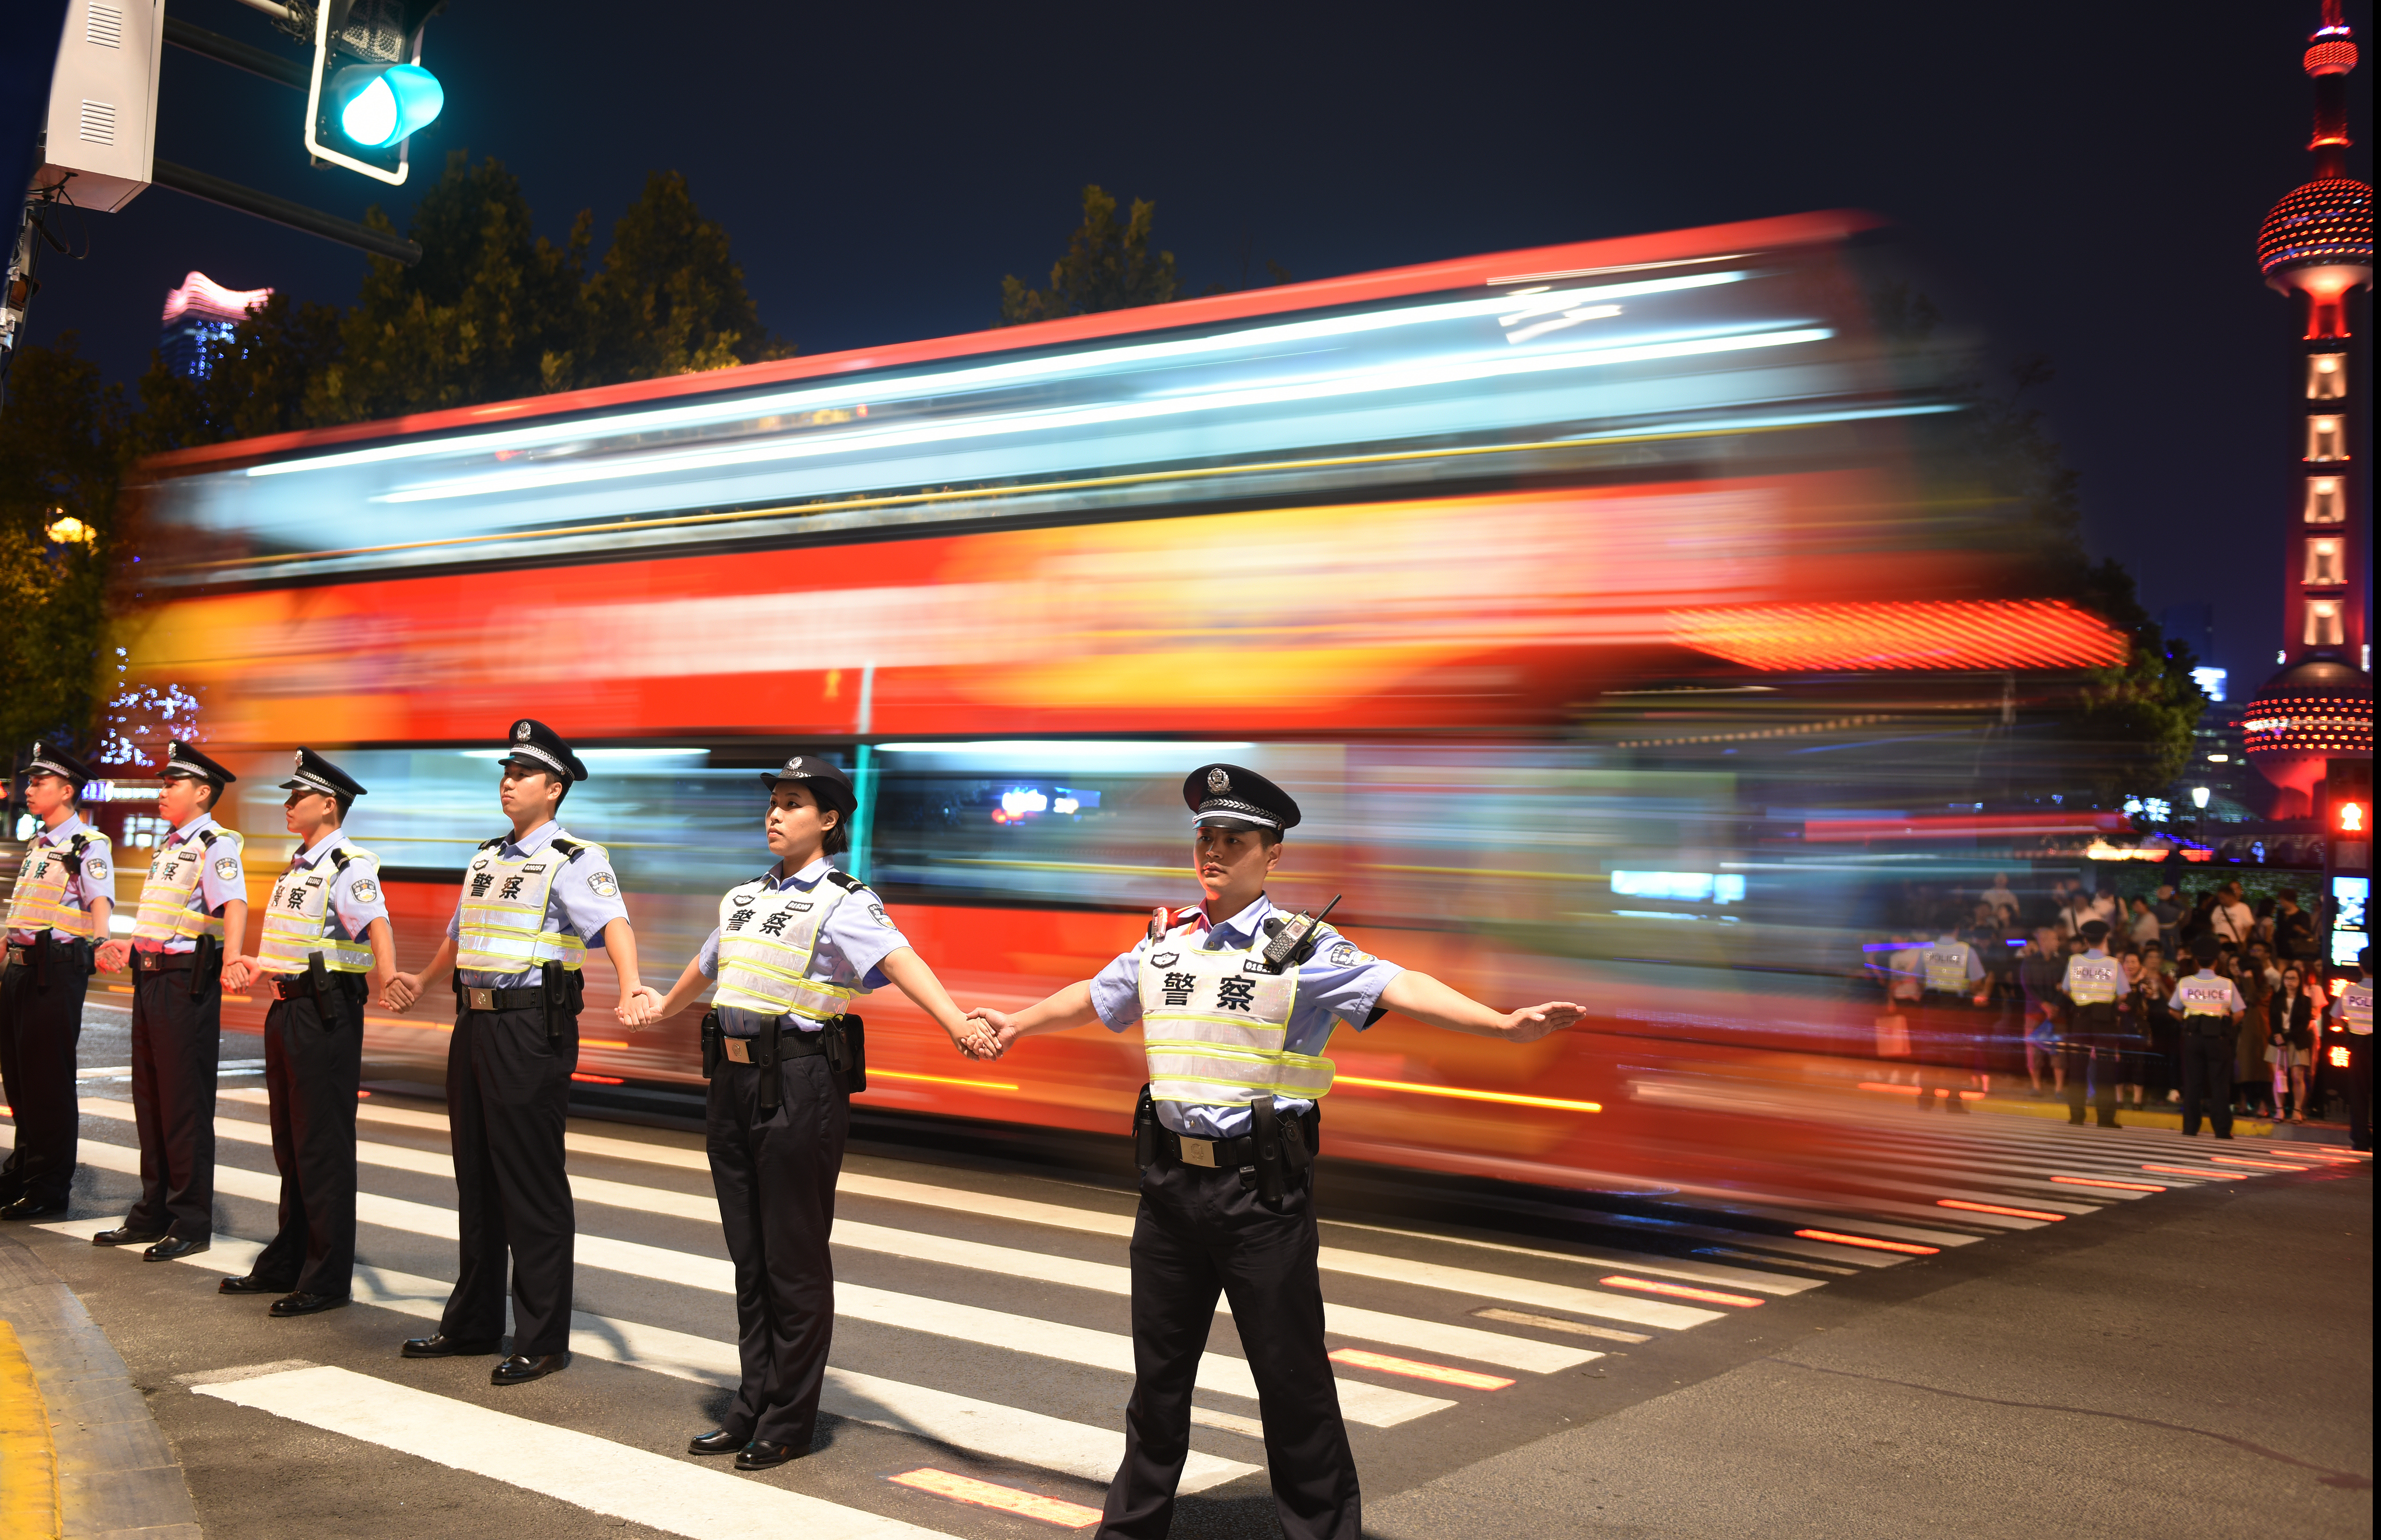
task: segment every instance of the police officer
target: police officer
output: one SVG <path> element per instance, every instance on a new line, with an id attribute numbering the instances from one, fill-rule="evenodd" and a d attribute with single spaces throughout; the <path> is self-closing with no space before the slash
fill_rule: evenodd
<path id="1" fill-rule="evenodd" d="M 2126 987 L 2120 962 L 2107 954 L 2104 943 L 2110 930 L 2106 922 L 2092 918 L 2078 928 L 2087 950 L 2068 958 L 2061 988 L 2070 1007 L 2060 1047 L 2065 1064 L 2065 1086 L 2070 1125 L 2082 1126 L 2087 1073 L 2097 1127 L 2118 1128 L 2115 1099 L 2119 1048 L 2118 1000 Z"/>
<path id="2" fill-rule="evenodd" d="M 2233 981 L 2213 971 L 2221 949 L 2216 938 L 2204 933 L 2190 944 L 2199 970 L 2180 981 L 2167 1003 L 2180 1017 L 2182 1134 L 2195 1137 L 2200 1125 L 2202 1098 L 2205 1099 L 2215 1138 L 2232 1139 L 2231 1087 L 2233 1075 L 2234 1035 L 2245 1005 Z"/>
<path id="3" fill-rule="evenodd" d="M 100 948 L 99 966 L 112 973 L 132 964 L 131 1088 L 141 1156 L 142 1195 L 119 1227 L 93 1236 L 96 1246 L 145 1245 L 146 1260 L 172 1260 L 209 1250 L 212 1236 L 216 1097 L 223 989 L 244 989 L 253 977 L 253 965 L 241 952 L 248 913 L 242 835 L 219 824 L 213 812 L 234 775 L 193 746 L 177 740 L 169 744 L 157 814 L 170 831 L 156 848 L 141 891 L 131 943 L 112 940 Z"/>
<path id="4" fill-rule="evenodd" d="M 1318 1055 L 1339 1021 L 1362 1028 L 1392 1008 L 1430 1025 L 1525 1043 L 1572 1025 L 1582 1008 L 1562 1001 L 1499 1013 L 1434 978 L 1369 956 L 1325 924 L 1277 912 L 1264 890 L 1300 815 L 1295 801 L 1264 777 L 1239 766 L 1211 763 L 1190 773 L 1183 793 L 1193 814 L 1193 862 L 1204 900 L 1197 909 L 1154 918 L 1149 936 L 1098 974 L 1015 1014 L 982 1008 L 971 1013 L 997 1030 L 1001 1049 L 1023 1036 L 1100 1024 L 1117 1033 L 1142 1023 L 1149 1078 L 1134 1124 L 1142 1190 L 1131 1249 L 1136 1386 L 1127 1411 L 1126 1454 L 1107 1498 L 1100 1540 L 1137 1540 L 1166 1534 L 1188 1449 L 1192 1388 L 1220 1290 L 1227 1298 L 1258 1388 L 1277 1520 L 1288 1540 L 1357 1540 L 1361 1520 L 1358 1484 L 1325 1343 L 1311 1170 L 1319 1134 L 1318 1100 L 1331 1088 L 1332 1062 Z"/>
<path id="5" fill-rule="evenodd" d="M 693 1454 L 735 1453 L 738 1470 L 766 1470 L 810 1449 L 835 1318 L 829 1233 L 853 1090 L 865 1088 L 860 1020 L 848 1010 L 854 998 L 891 981 L 959 1043 L 993 1054 L 992 1033 L 963 1015 L 869 889 L 828 861 L 849 848 L 848 824 L 857 801 L 844 771 L 818 755 L 796 754 L 760 780 L 770 788 L 763 830 L 777 865 L 724 895 L 717 926 L 664 1000 L 646 990 L 629 1019 L 639 1024 L 678 1013 L 714 977 L 719 987 L 704 1027 L 708 1156 L 735 1275 L 742 1382 L 721 1426 L 689 1442 Z"/>
<path id="6" fill-rule="evenodd" d="M 1919 1077 L 1918 1110 L 1932 1110 L 1938 1090 L 1944 1095 L 1948 1111 L 1964 1114 L 1969 1111 L 1959 1092 L 1971 1077 L 1964 1068 L 1973 1061 L 1975 1024 L 1973 998 L 1986 973 L 1972 946 L 1956 934 L 1956 912 L 1946 914 L 1940 938 L 1927 947 L 1920 962 L 1925 991 L 1923 1009 L 1926 1023 Z"/>
<path id="7" fill-rule="evenodd" d="M 87 980 L 92 969 L 95 941 L 107 936 L 112 909 L 113 876 L 108 841 L 79 816 L 79 789 L 92 777 L 85 764 L 52 742 L 33 744 L 26 791 L 27 811 L 44 826 L 26 848 L 7 904 L 5 973 L 0 973 L 0 1085 L 15 1122 L 15 1145 L 0 1172 L 0 1220 L 53 1219 L 67 1212 L 78 1138 L 76 1059 Z"/>
<path id="8" fill-rule="evenodd" d="M 472 856 L 446 938 L 421 973 L 397 975 L 383 996 L 390 1009 L 408 1010 L 452 964 L 458 1010 L 446 1079 L 451 1144 L 458 1192 L 459 1273 L 435 1334 L 404 1342 L 405 1357 L 488 1356 L 501 1349 L 509 1252 L 515 1350 L 490 1375 L 495 1386 L 525 1384 L 568 1366 L 576 1212 L 564 1165 L 568 1077 L 576 1067 L 584 955 L 600 949 L 610 958 L 623 1003 L 638 994 L 637 949 L 607 852 L 567 834 L 556 819 L 562 799 L 589 772 L 567 743 L 546 724 L 524 718 L 513 723 L 500 768 L 499 798 L 513 831 L 484 842 Z"/>
<path id="9" fill-rule="evenodd" d="M 2344 1079 L 2351 1147 L 2367 1152 L 2372 1148 L 2371 1107 L 2373 1011 L 2373 976 L 2371 950 L 2368 946 L 2358 952 L 2360 980 L 2339 985 L 2329 1010 L 2330 1033 L 2336 1035 L 2349 1056 Z"/>
<path id="10" fill-rule="evenodd" d="M 367 974 L 384 988 L 395 976 L 393 939 L 373 855 L 343 836 L 346 814 L 365 789 L 333 762 L 302 746 L 296 752 L 293 779 L 284 782 L 286 824 L 300 848 L 276 880 L 263 921 L 255 964 L 273 996 L 263 1031 L 274 1153 L 282 1180 L 278 1231 L 244 1277 L 223 1279 L 218 1289 L 224 1294 L 283 1293 L 268 1309 L 275 1318 L 307 1315 L 348 1304 L 354 1257 L 357 1190 L 355 1125 Z"/>

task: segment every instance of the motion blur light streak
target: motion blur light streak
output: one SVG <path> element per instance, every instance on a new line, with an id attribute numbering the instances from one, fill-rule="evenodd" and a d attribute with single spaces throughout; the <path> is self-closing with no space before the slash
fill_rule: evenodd
<path id="1" fill-rule="evenodd" d="M 1070 1528 L 1083 1528 L 1098 1522 L 1103 1515 L 1099 1510 L 1024 1490 L 1008 1487 L 932 1468 L 921 1468 L 885 1477 L 890 1482 L 960 1502 L 1003 1511 Z"/>
<path id="2" fill-rule="evenodd" d="M 2144 1170 L 2163 1174 L 2187 1175 L 2198 1178 L 2234 1181 L 2250 1180 L 2245 1175 L 2205 1169 L 2153 1164 L 2144 1164 L 2141 1169 Z"/>
<path id="3" fill-rule="evenodd" d="M 867 1073 L 873 1078 L 901 1080 L 1009 1092 L 1017 1092 L 1020 1087 L 1018 1084 L 984 1082 L 978 1080 L 885 1070 L 871 1066 Z"/>
<path id="4" fill-rule="evenodd" d="M 2307 1169 L 2302 1166 L 2279 1162 L 2259 1160 L 2217 1155 L 2209 1157 L 2211 1160 L 2223 1164 L 2253 1167 L 2278 1170 L 2299 1170 Z"/>
<path id="5" fill-rule="evenodd" d="M 1880 1092 L 1915 1097 L 1921 1088 L 1914 1085 L 1869 1082 L 1861 1082 L 1857 1088 L 1863 1091 Z M 1985 1094 L 1982 1090 L 1959 1090 L 1958 1095 L 1964 1100 L 1982 1100 Z M 1896 943 L 1896 947 L 1906 950 L 1906 943 Z"/>
<path id="6" fill-rule="evenodd" d="M 2053 1174 L 2050 1178 L 2051 1182 L 2068 1184 L 2140 1192 L 2165 1192 L 2170 1190 L 2163 1184 L 2127 1182 L 2058 1174 Z"/>
<path id="7" fill-rule="evenodd" d="M 580 1083 L 608 1085 L 617 1085 L 625 1084 L 625 1079 L 573 1071 L 569 1077 L 572 1081 Z"/>
<path id="8" fill-rule="evenodd" d="M 2119 665 L 2128 655 L 2126 638 L 2098 618 L 2059 601 L 1947 601 L 1807 605 L 1785 604 L 1673 612 L 1673 633 L 1682 645 L 1764 671 L 2105 667 Z"/>
<path id="9" fill-rule="evenodd" d="M 1940 1198 L 1935 1201 L 1939 1207 L 2033 1219 L 2048 1222 L 2058 1222 L 2069 1217 L 2061 1214 L 1950 1198 Z"/>
<path id="10" fill-rule="evenodd" d="M 1405 1359 L 1367 1350 L 1341 1348 L 1327 1354 L 1332 1361 L 1353 1366 L 1475 1389 L 1491 1391 L 1508 1388 L 1517 1382 L 1510 1378 Z"/>
<path id="11" fill-rule="evenodd" d="M 1606 1286 L 1707 1303 L 1743 1307 L 1756 1306 L 1765 1303 L 1761 1299 L 1680 1285 L 1643 1280 L 1616 1275 L 1601 1278 L 1598 1283 Z"/>
<path id="12" fill-rule="evenodd" d="M 1355 1086 L 1422 1095 L 1593 1113 L 1601 1113 L 1604 1110 L 1600 1103 L 1518 1094 L 1480 1091 L 1373 1079 L 1337 1074 L 1333 1081 L 1335 1086 Z"/>
<path id="13" fill-rule="evenodd" d="M 1902 1243 L 1811 1229 L 1799 1229 L 1793 1232 L 1797 1237 L 1862 1248 L 1890 1251 L 1912 1255 L 1939 1255 L 1941 1248 L 1911 1243 Z"/>

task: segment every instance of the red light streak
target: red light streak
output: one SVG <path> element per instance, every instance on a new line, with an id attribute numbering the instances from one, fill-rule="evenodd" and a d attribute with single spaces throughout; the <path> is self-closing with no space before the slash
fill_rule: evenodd
<path id="1" fill-rule="evenodd" d="M 1618 1276 L 1610 1276 L 1598 1279 L 1602 1285 L 1673 1297 L 1741 1307 L 1756 1306 L 1764 1303 L 1761 1299 L 1675 1284 L 1649 1281 Z"/>
<path id="2" fill-rule="evenodd" d="M 1510 1378 L 1414 1361 L 1359 1349 L 1342 1348 L 1328 1354 L 1332 1361 L 1367 1369 L 1466 1388 L 1491 1391 L 1509 1387 L 1517 1382 Z"/>
<path id="3" fill-rule="evenodd" d="M 2222 1164 L 2246 1166 L 2278 1170 L 2301 1170 L 2308 1169 L 2302 1165 L 2272 1161 L 2263 1161 L 2233 1157 L 2211 1156 L 2210 1159 Z"/>
<path id="4" fill-rule="evenodd" d="M 568 1076 L 572 1081 L 581 1083 L 610 1085 L 618 1085 L 626 1083 L 623 1078 L 598 1075 L 585 1073 L 575 1072 Z"/>
<path id="5" fill-rule="evenodd" d="M 1939 1207 L 2052 1222 L 2062 1221 L 2068 1215 L 1949 1198 L 1940 1198 L 1935 1201 Z"/>
<path id="6" fill-rule="evenodd" d="M 2141 1169 L 2146 1171 L 2225 1180 L 2242 1181 L 2249 1179 L 2239 1173 L 2225 1172 L 2204 1168 L 2192 1168 L 2151 1164 L 2144 1164 Z"/>
<path id="7" fill-rule="evenodd" d="M 1920 1088 L 1913 1085 L 1905 1085 L 1864 1082 L 1858 1085 L 1859 1090 L 1916 1096 Z M 1961 1090 L 1957 1093 L 1962 1100 L 1978 1100 L 1983 1098 L 1985 1093 L 1973 1090 Z"/>
<path id="8" fill-rule="evenodd" d="M 2031 668 L 2047 666 L 2111 666 L 2122 662 L 2128 652 L 2127 640 L 2095 617 L 2060 602 L 1953 600 L 1752 606 L 1672 612 L 1673 635 L 1687 647 L 1760 670 Z"/>
<path id="9" fill-rule="evenodd" d="M 2170 1189 L 2162 1184 L 2127 1182 L 2054 1174 L 2050 1180 L 2056 1182 L 2084 1186 L 2143 1192 L 2164 1192 Z"/>
<path id="10" fill-rule="evenodd" d="M 1810 1229 L 1794 1231 L 1797 1237 L 1851 1246 L 1924 1255 L 1938 1255 L 1941 1248 L 1915 1243 L 1890 1241 Z"/>

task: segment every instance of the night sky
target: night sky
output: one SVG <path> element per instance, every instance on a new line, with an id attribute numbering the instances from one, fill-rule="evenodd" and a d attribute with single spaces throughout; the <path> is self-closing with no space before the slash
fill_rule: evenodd
<path id="1" fill-rule="evenodd" d="M 1083 183 L 1157 201 L 1159 243 L 1175 252 L 1189 289 L 1262 279 L 1268 258 L 1303 280 L 1453 256 L 1849 205 L 1900 223 L 1941 301 L 2006 354 L 2046 353 L 2061 372 L 2047 404 L 2084 481 L 2091 544 L 2135 570 L 2150 606 L 2212 600 L 2235 695 L 2272 672 L 2295 403 L 2292 310 L 2256 279 L 2252 241 L 2266 209 L 2308 176 L 2309 83 L 2297 67 L 2316 0 L 2125 9 L 2066 5 L 1385 7 L 817 6 L 726 0 L 686 6 L 457 0 L 429 29 L 424 59 L 448 88 L 446 115 L 415 139 L 416 183 L 383 200 L 397 219 L 451 148 L 496 156 L 519 174 L 543 231 L 560 240 L 577 209 L 595 211 L 599 247 L 652 168 L 683 170 L 705 212 L 727 225 L 765 322 L 807 353 L 977 329 L 992 321 L 1004 272 L 1039 285 L 1075 223 Z M 234 288 L 271 285 L 301 298 L 352 302 L 364 259 L 342 248 L 154 188 L 119 215 L 88 215 L 89 260 L 46 260 L 31 339 L 79 329 L 86 350 L 128 383 L 146 366 L 164 295 L 194 268 Z M 303 163 L 299 94 L 170 47 L 164 63 L 158 154 L 353 218 L 391 188 Z M 233 0 L 172 0 L 182 18 L 298 57 L 299 48 Z M 2351 174 L 2371 180 L 2372 6 L 2348 6 L 2367 61 L 2353 78 Z"/>

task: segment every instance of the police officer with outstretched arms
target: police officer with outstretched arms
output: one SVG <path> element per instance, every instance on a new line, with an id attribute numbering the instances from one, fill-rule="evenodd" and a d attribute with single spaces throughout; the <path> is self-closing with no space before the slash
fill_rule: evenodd
<path id="1" fill-rule="evenodd" d="M 356 1113 L 361 1065 L 362 1013 L 370 983 L 385 987 L 395 977 L 394 943 L 374 855 L 344 836 L 346 815 L 366 789 L 330 760 L 303 746 L 296 751 L 292 780 L 284 782 L 286 824 L 299 848 L 275 881 L 264 916 L 255 964 L 272 997 L 263 1032 L 273 1151 L 282 1181 L 277 1231 L 243 1277 L 223 1279 L 218 1291 L 226 1295 L 278 1294 L 268 1314 L 284 1319 L 348 1304 L 354 1264 L 357 1197 Z"/>
<path id="2" fill-rule="evenodd" d="M 2330 1034 L 2349 1055 L 2344 1077 L 2351 1147 L 2367 1152 L 2372 1148 L 2371 1105 L 2373 1036 L 2373 976 L 2371 950 L 2368 946 L 2358 952 L 2359 980 L 2340 983 L 2328 1011 Z"/>
<path id="3" fill-rule="evenodd" d="M 212 1236 L 216 1099 L 223 990 L 244 990 L 255 976 L 252 963 L 241 953 L 248 915 L 242 835 L 218 822 L 213 812 L 235 775 L 193 746 L 176 739 L 161 770 L 158 817 L 169 831 L 156 847 L 140 898 L 131 942 L 111 940 L 99 951 L 99 965 L 111 973 L 132 964 L 131 1088 L 140 1155 L 142 1195 L 119 1227 L 94 1235 L 95 1246 L 144 1245 L 148 1261 L 172 1260 L 209 1250 Z"/>
<path id="4" fill-rule="evenodd" d="M 2180 1046 L 2181 1060 L 2181 1134 L 2194 1137 L 2199 1130 L 2203 1097 L 2216 1139 L 2232 1139 L 2231 1097 L 2236 1031 L 2246 1006 L 2232 979 L 2215 973 L 2213 966 L 2222 950 L 2216 937 L 2203 934 L 2191 944 L 2198 972 L 2179 981 L 2169 1000 L 2169 1009 L 2180 1015 Z"/>
<path id="5" fill-rule="evenodd" d="M 85 991 L 98 941 L 107 937 L 113 906 L 113 872 L 108 841 L 79 816 L 79 789 L 93 777 L 84 763 L 52 742 L 33 744 L 25 792 L 28 813 L 43 825 L 26 849 L 7 903 L 5 973 L 0 973 L 0 1082 L 15 1124 L 15 1144 L 0 1171 L 0 1219 L 31 1221 L 66 1214 L 78 1150 L 77 1054 Z"/>
<path id="6" fill-rule="evenodd" d="M 629 1017 L 637 1025 L 677 1013 L 715 977 L 718 988 L 702 1029 L 707 1095 L 707 1153 L 735 1276 L 742 1381 L 719 1427 L 690 1440 L 692 1454 L 735 1454 L 738 1470 L 766 1470 L 809 1451 L 834 1328 L 834 1292 L 829 1235 L 853 1092 L 865 1088 L 864 1037 L 852 1000 L 890 981 L 971 1053 L 995 1054 L 991 1031 L 963 1015 L 870 889 L 828 861 L 847 850 L 856 798 L 845 772 L 820 755 L 797 754 L 760 778 L 769 790 L 763 827 L 776 865 L 722 897 L 716 927 L 665 1000 L 645 989 Z"/>
<path id="7" fill-rule="evenodd" d="M 2060 1040 L 2070 1125 L 2083 1124 L 2087 1076 L 2098 1127 L 2117 1129 L 2116 1087 L 2118 1077 L 2118 1000 L 2127 988 L 2120 961 L 2107 954 L 2104 944 L 2110 928 L 2105 921 L 2094 919 L 2082 923 L 2078 933 L 2086 944 L 2086 952 L 2068 957 L 2061 988 L 2070 1007 Z"/>
<path id="8" fill-rule="evenodd" d="M 550 726 L 524 718 L 513 723 L 500 765 L 499 799 L 512 832 L 484 842 L 470 858 L 455 916 L 433 959 L 418 974 L 397 974 L 384 995 L 389 1008 L 407 1011 L 452 964 L 457 1009 L 446 1085 L 457 1188 L 460 1271 L 435 1333 L 404 1342 L 405 1357 L 490 1356 L 501 1349 L 510 1255 L 514 1351 L 491 1372 L 495 1386 L 525 1384 L 568 1366 L 576 1213 L 565 1167 L 565 1132 L 570 1076 L 576 1067 L 584 954 L 599 949 L 611 960 L 624 1006 L 639 994 L 638 952 L 610 860 L 603 847 L 568 836 L 556 819 L 570 786 L 588 778 L 583 762 Z"/>
<path id="9" fill-rule="evenodd" d="M 1130 1249 L 1136 1383 L 1126 1414 L 1126 1454 L 1107 1496 L 1099 1540 L 1152 1540 L 1167 1533 L 1189 1444 L 1192 1388 L 1220 1291 L 1227 1298 L 1257 1384 L 1277 1520 L 1287 1540 L 1357 1540 L 1361 1522 L 1358 1482 L 1325 1347 L 1312 1170 L 1333 1064 L 1320 1054 L 1338 1022 L 1362 1029 L 1391 1008 L 1430 1025 L 1525 1043 L 1574 1024 L 1582 1008 L 1560 1001 L 1499 1013 L 1434 978 L 1370 956 L 1316 917 L 1281 914 L 1264 892 L 1300 810 L 1282 788 L 1243 767 L 1211 763 L 1190 772 L 1183 790 L 1193 817 L 1192 857 L 1204 902 L 1181 915 L 1161 910 L 1147 938 L 1090 978 L 1015 1013 L 983 1008 L 970 1013 L 997 1031 L 999 1050 L 1026 1036 L 1098 1025 L 1118 1033 L 1141 1023 L 1149 1077 L 1134 1119 L 1142 1196 Z"/>

